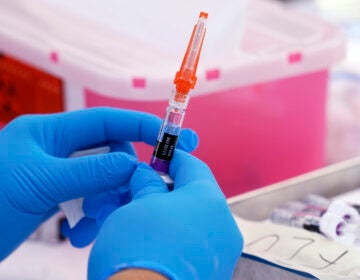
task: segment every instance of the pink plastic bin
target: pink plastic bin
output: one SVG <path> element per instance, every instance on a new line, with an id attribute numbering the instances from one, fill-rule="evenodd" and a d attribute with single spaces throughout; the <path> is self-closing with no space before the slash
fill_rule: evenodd
<path id="1" fill-rule="evenodd" d="M 210 166 L 227 197 L 231 196 L 300 174 L 322 166 L 324 162 L 324 145 L 326 125 L 325 115 L 328 72 L 331 66 L 344 56 L 344 36 L 337 28 L 312 16 L 295 12 L 266 1 L 250 1 L 245 19 L 241 43 L 237 44 L 222 57 L 222 49 L 218 50 L 219 55 L 205 56 L 200 59 L 198 73 L 198 82 L 187 111 L 184 126 L 193 128 L 200 135 L 200 146 L 194 154 L 203 160 Z M 66 110 L 97 106 L 112 106 L 147 111 L 163 117 L 171 90 L 173 77 L 181 62 L 183 51 L 174 56 L 145 44 L 139 46 L 138 38 L 134 40 L 96 22 L 61 9 L 54 10 L 51 5 L 42 7 L 41 14 L 37 13 L 37 17 L 44 17 L 49 24 L 46 28 L 39 26 L 26 34 L 32 8 L 28 5 L 21 17 L 2 17 L 1 12 L 18 12 L 25 8 L 10 1 L 3 1 L 4 5 L 0 13 L 0 50 L 63 79 Z M 140 159 L 150 161 L 152 148 L 137 144 Z M 194 22 L 190 22 L 185 28 L 184 42 L 188 41 L 188 36 Z M 1 26 L 16 30 L 24 34 L 5 32 Z M 72 25 L 74 30 L 63 29 L 63 21 Z M 206 53 L 207 42 L 205 38 L 204 49 Z M 76 31 L 82 36 L 76 39 Z M 154 61 L 162 61 L 158 66 Z"/>
<path id="2" fill-rule="evenodd" d="M 223 190 L 228 197 L 320 167 L 324 162 L 324 141 L 326 125 L 325 118 L 326 88 L 328 73 L 324 70 L 308 74 L 231 89 L 192 99 L 185 119 L 184 126 L 193 128 L 200 136 L 200 144 L 198 149 L 194 154 L 206 162 L 212 169 Z M 111 106 L 147 111 L 161 116 L 164 110 L 165 102 L 142 102 L 108 98 L 90 90 L 86 90 L 86 106 L 91 107 L 100 105 Z M 148 161 L 152 152 L 152 148 L 144 145 L 137 145 L 141 159 Z"/>

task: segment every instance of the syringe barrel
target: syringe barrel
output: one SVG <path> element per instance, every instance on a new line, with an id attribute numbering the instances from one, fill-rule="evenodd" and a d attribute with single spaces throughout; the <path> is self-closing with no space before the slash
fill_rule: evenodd
<path id="1" fill-rule="evenodd" d="M 273 210 L 271 214 L 270 219 L 273 223 L 276 223 L 285 225 L 293 227 L 302 228 L 306 229 L 306 230 L 320 233 L 320 230 L 319 225 L 321 217 L 317 216 L 313 216 L 306 213 L 294 211 L 290 211 L 287 209 L 277 208 Z"/>
<path id="2" fill-rule="evenodd" d="M 197 80 L 196 73 L 198 63 L 206 30 L 206 25 L 208 14 L 205 12 L 201 12 L 197 23 L 194 27 L 188 46 L 179 71 L 175 75 L 174 83 L 176 89 L 171 96 L 164 120 L 159 132 L 156 145 L 149 165 L 161 175 L 167 175 L 169 172 L 169 165 L 173 155 L 180 132 L 185 113 L 190 97 L 189 91 L 194 88 Z"/>
<path id="3" fill-rule="evenodd" d="M 162 125 L 159 132 L 156 145 L 150 162 L 150 166 L 160 174 L 168 174 L 169 168 L 169 163 L 172 158 L 181 129 L 183 120 L 184 119 L 186 106 L 188 102 L 189 97 L 187 94 L 185 102 L 178 102 L 173 98 L 177 95 L 175 91 L 170 99 Z"/>

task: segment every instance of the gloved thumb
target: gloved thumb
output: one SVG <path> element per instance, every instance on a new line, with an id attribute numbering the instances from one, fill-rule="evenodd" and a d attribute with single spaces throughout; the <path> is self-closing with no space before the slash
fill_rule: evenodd
<path id="1" fill-rule="evenodd" d="M 158 174 L 157 172 L 153 170 L 150 166 L 145 163 L 140 163 L 137 167 L 131 178 L 130 183 L 130 188 L 131 194 L 133 199 L 138 199 L 143 198 L 156 193 L 163 193 L 168 192 L 167 186 L 163 180 Z"/>
<path id="2" fill-rule="evenodd" d="M 106 191 L 117 188 L 122 185 L 128 183 L 138 163 L 135 157 L 126 153 L 120 152 L 85 156 L 76 158 L 60 159 L 56 160 L 58 161 L 54 166 L 53 178 L 51 180 L 57 180 L 52 185 L 51 195 L 55 201 L 58 203 L 72 199 Z"/>

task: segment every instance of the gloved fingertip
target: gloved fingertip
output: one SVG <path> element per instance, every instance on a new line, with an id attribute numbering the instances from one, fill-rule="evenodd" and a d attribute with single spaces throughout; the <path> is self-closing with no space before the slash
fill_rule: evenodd
<path id="1" fill-rule="evenodd" d="M 108 216 L 118 208 L 116 205 L 110 204 L 105 204 L 100 210 L 96 218 L 96 222 L 99 227 L 101 226 Z"/>
<path id="2" fill-rule="evenodd" d="M 137 169 L 152 170 L 153 170 L 148 164 L 144 162 L 140 162 L 138 165 Z"/>
<path id="3" fill-rule="evenodd" d="M 111 152 L 111 153 L 100 155 L 98 158 L 101 162 L 109 167 L 118 169 L 122 167 L 123 169 L 124 167 L 131 168 L 136 168 L 139 163 L 137 158 L 135 156 L 125 152 Z"/>
<path id="4" fill-rule="evenodd" d="M 130 187 L 132 198 L 135 199 L 148 195 L 152 193 L 160 193 L 167 192 L 167 186 L 157 172 L 148 165 L 148 164 L 141 162 L 138 166 L 133 175 L 130 181 Z"/>
<path id="5" fill-rule="evenodd" d="M 89 196 L 84 198 L 82 206 L 83 211 L 87 217 L 95 219 L 97 214 L 99 210 L 103 204 L 108 202 L 108 197 L 107 193 L 100 193 L 98 194 Z"/>
<path id="6" fill-rule="evenodd" d="M 104 205 L 108 204 L 119 205 L 124 199 L 123 197 L 119 196 L 117 192 L 113 191 L 108 191 L 110 192 L 102 193 L 98 194 L 87 197 L 83 200 L 83 211 L 87 217 L 94 219 L 96 219 L 97 216 L 100 210 L 103 206 Z"/>
<path id="7" fill-rule="evenodd" d="M 99 227 L 94 219 L 84 218 L 80 220 L 80 221 L 75 227 L 71 229 L 69 237 L 70 241 L 70 242 L 74 247 L 81 248 L 85 247 L 91 243 L 95 238 L 99 230 Z"/>
<path id="8" fill-rule="evenodd" d="M 112 153 L 86 156 L 70 159 L 61 159 L 62 168 L 60 174 L 68 176 L 67 181 L 71 187 L 64 191 L 53 193 L 53 199 L 59 202 L 70 200 L 77 197 L 84 197 L 112 190 L 119 186 L 128 183 L 138 164 L 137 158 L 126 153 L 120 152 L 116 152 Z"/>
<path id="9" fill-rule="evenodd" d="M 179 148 L 187 152 L 191 152 L 195 150 L 198 147 L 199 143 L 199 138 L 197 134 L 194 130 L 185 128 L 181 131 L 178 148 Z"/>
<path id="10" fill-rule="evenodd" d="M 116 152 L 119 156 L 120 154 L 122 158 L 129 161 L 129 162 L 134 164 L 137 165 L 139 164 L 138 160 L 136 156 L 128 153 L 120 152 Z"/>
<path id="11" fill-rule="evenodd" d="M 112 152 L 124 152 L 131 155 L 135 157 L 137 156 L 136 152 L 133 146 L 130 142 L 113 142 L 109 144 L 110 150 Z"/>

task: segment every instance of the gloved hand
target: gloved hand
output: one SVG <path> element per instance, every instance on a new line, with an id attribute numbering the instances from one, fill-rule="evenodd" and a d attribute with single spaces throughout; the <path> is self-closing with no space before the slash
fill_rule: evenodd
<path id="1" fill-rule="evenodd" d="M 118 152 L 67 159 L 72 152 L 92 147 L 116 144 L 123 145 L 130 141 L 143 141 L 152 145 L 155 141 L 161 120 L 153 115 L 132 111 L 103 108 L 95 108 L 76 112 L 38 116 L 30 115 L 17 118 L 0 131 L 0 230 L 1 234 L 0 245 L 0 260 L 4 259 L 45 220 L 55 212 L 59 203 L 79 197 L 108 191 L 128 183 L 138 163 L 135 157 L 123 152 Z"/>
<path id="2" fill-rule="evenodd" d="M 61 226 L 61 232 L 63 236 L 68 238 L 74 247 L 81 248 L 86 246 L 93 242 L 104 220 L 115 210 L 131 201 L 131 192 L 128 184 L 125 184 L 109 191 L 88 195 L 84 197 L 82 204 L 82 210 L 85 215 L 72 229 L 66 219 Z M 177 146 L 178 148 L 191 153 L 198 145 L 198 138 L 195 132 L 189 129 L 183 129 L 180 134 Z M 125 152 L 132 155 L 137 156 L 133 146 L 127 142 L 125 143 L 113 143 L 109 146 L 112 152 L 117 151 Z M 155 136 L 159 128 L 158 123 L 152 123 L 153 127 L 148 127 L 149 131 L 150 129 L 155 133 L 146 138 L 147 143 L 151 143 L 154 147 L 156 140 Z"/>
<path id="3" fill-rule="evenodd" d="M 131 202 L 112 213 L 105 221 L 100 230 L 90 255 L 88 269 L 88 280 L 102 280 L 119 271 L 130 268 L 143 268 L 153 270 L 171 279 L 204 280 L 231 279 L 234 269 L 242 251 L 243 239 L 229 209 L 226 201 L 217 183 L 207 165 L 189 154 L 176 150 L 170 165 L 170 175 L 174 180 L 174 190 L 169 192 L 165 184 L 155 171 L 143 162 L 138 166 L 130 181 L 130 187 L 133 198 Z"/>

